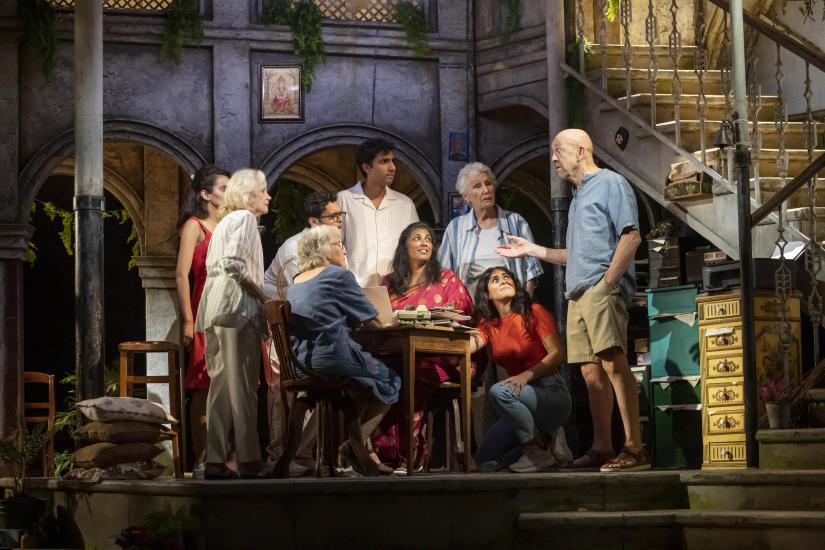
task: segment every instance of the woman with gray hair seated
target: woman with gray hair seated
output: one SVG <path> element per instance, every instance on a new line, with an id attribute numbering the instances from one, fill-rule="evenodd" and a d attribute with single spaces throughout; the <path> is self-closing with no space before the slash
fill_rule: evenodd
<path id="1" fill-rule="evenodd" d="M 496 253 L 496 247 L 509 243 L 506 236 L 511 235 L 522 237 L 532 242 L 533 238 L 529 226 L 521 215 L 504 210 L 495 204 L 497 181 L 490 168 L 479 162 L 472 162 L 463 167 L 456 178 L 456 190 L 471 207 L 469 212 L 452 220 L 446 228 L 438 253 L 438 259 L 442 266 L 455 272 L 473 296 L 478 278 L 486 269 L 493 267 L 505 267 L 515 274 L 520 282 L 531 296 L 537 279 L 543 272 L 539 262 L 532 258 L 506 258 Z"/>
<path id="2" fill-rule="evenodd" d="M 226 479 L 257 476 L 263 468 L 257 430 L 257 395 L 256 390 L 261 362 L 261 342 L 268 334 L 268 327 L 262 305 L 266 299 L 262 290 L 264 272 L 262 247 L 258 227 L 258 218 L 267 212 L 270 199 L 263 172 L 245 169 L 234 173 L 227 183 L 222 204 L 218 211 L 219 221 L 212 235 L 206 258 L 206 280 L 198 312 L 196 330 L 205 333 L 207 372 L 211 380 L 207 401 L 207 444 L 205 477 Z M 239 467 L 238 473 L 227 466 L 229 433 L 233 429 Z"/>
<path id="3" fill-rule="evenodd" d="M 364 294 L 352 273 L 346 269 L 346 254 L 339 230 L 335 226 L 317 225 L 307 230 L 298 241 L 298 260 L 300 272 L 286 292 L 291 306 L 289 330 L 296 357 L 306 367 L 324 375 L 347 377 L 354 379 L 367 390 L 358 399 L 362 442 L 345 442 L 339 449 L 340 457 L 361 474 L 391 473 L 392 469 L 380 463 L 376 457 L 366 456 L 363 445 L 389 409 L 398 399 L 401 380 L 399 376 L 363 349 L 352 339 L 352 328 L 364 323 L 376 323 L 378 312 Z"/>

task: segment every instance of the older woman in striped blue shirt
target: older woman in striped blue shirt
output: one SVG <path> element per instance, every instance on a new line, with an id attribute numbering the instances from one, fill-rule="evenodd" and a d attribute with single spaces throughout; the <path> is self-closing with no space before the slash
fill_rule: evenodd
<path id="1" fill-rule="evenodd" d="M 447 227 L 438 254 L 438 258 L 442 266 L 455 272 L 473 295 L 478 277 L 487 269 L 493 267 L 506 267 L 514 273 L 531 296 L 537 279 L 543 272 L 539 262 L 532 258 L 506 258 L 496 253 L 496 246 L 508 243 L 507 236 L 512 235 L 522 237 L 532 242 L 533 238 L 529 226 L 521 215 L 504 210 L 495 204 L 497 182 L 490 168 L 477 161 L 464 166 L 457 176 L 456 189 L 471 206 L 471 211 L 452 220 Z"/>

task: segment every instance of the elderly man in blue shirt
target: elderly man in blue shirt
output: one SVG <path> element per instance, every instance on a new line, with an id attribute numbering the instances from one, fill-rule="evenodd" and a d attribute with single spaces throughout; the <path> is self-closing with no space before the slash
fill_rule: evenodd
<path id="1" fill-rule="evenodd" d="M 567 354 L 569 363 L 580 363 L 587 387 L 594 427 L 594 439 L 591 448 L 567 467 L 585 469 L 599 468 L 603 472 L 644 470 L 650 468 L 650 459 L 642 444 L 636 383 L 627 361 L 627 309 L 635 292 L 634 256 L 641 241 L 635 196 L 627 180 L 611 170 L 599 168 L 594 162 L 592 140 L 583 130 L 569 129 L 559 133 L 552 142 L 552 160 L 557 173 L 575 187 L 570 207 L 565 250 L 545 248 L 518 237 L 510 237 L 510 245 L 499 247 L 498 252 L 505 257 L 532 256 L 551 263 L 566 265 L 566 297 L 568 301 L 567 336 Z M 619 406 L 625 434 L 625 443 L 621 453 L 614 457 L 610 428 L 614 391 Z"/>

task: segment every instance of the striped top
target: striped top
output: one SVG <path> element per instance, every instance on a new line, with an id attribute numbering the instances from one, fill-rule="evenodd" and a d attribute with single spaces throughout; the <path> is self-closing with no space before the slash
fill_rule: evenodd
<path id="1" fill-rule="evenodd" d="M 415 206 L 411 199 L 405 195 L 388 188 L 385 196 L 377 209 L 365 194 L 360 181 L 352 187 L 337 194 L 339 206 L 348 214 L 342 229 L 342 237 L 347 253 L 348 269 L 353 272 L 360 286 L 378 286 L 383 277 L 391 272 L 393 256 L 401 234 L 407 226 L 419 220 Z"/>
<path id="2" fill-rule="evenodd" d="M 442 266 L 455 272 L 466 286 L 471 286 L 473 282 L 469 280 L 478 249 L 480 229 L 477 223 L 474 211 L 469 212 L 452 220 L 445 230 L 443 239 L 438 252 L 438 258 Z M 533 238 L 529 226 L 522 216 L 516 213 L 504 210 L 496 206 L 498 212 L 497 223 L 499 244 L 507 244 L 507 235 L 522 237 L 532 242 Z M 502 257 L 504 265 L 514 273 L 522 285 L 540 276 L 543 272 L 538 260 L 532 257 L 512 259 Z"/>
<path id="3" fill-rule="evenodd" d="M 218 317 L 225 315 L 239 315 L 251 321 L 263 334 L 267 334 L 267 325 L 262 305 L 256 297 L 244 290 L 240 283 L 246 277 L 259 288 L 263 286 L 264 271 L 262 247 L 256 217 L 248 210 L 242 209 L 230 212 L 217 225 L 211 237 L 206 259 L 207 277 L 197 316 L 196 330 L 201 332 L 213 325 Z"/>

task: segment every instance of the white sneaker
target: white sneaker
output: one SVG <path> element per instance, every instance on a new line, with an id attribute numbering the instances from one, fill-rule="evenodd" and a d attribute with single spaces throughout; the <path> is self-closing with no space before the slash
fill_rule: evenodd
<path id="1" fill-rule="evenodd" d="M 516 473 L 534 473 L 548 470 L 556 465 L 556 459 L 553 453 L 547 449 L 542 449 L 533 445 L 527 445 L 522 456 L 514 463 L 509 466 L 510 471 Z"/>
<path id="2" fill-rule="evenodd" d="M 192 474 L 192 478 L 198 480 L 203 480 L 206 467 L 206 463 L 198 463 L 193 469 Z"/>
<path id="3" fill-rule="evenodd" d="M 573 460 L 573 455 L 566 441 L 564 428 L 560 426 L 551 436 L 550 449 L 560 467 L 563 467 Z"/>

